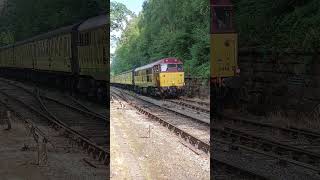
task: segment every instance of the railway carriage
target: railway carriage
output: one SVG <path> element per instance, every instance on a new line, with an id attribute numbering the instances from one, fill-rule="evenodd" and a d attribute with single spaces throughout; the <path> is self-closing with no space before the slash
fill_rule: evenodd
<path id="1" fill-rule="evenodd" d="M 64 27 L 58 29 L 11 45 L 0 48 L 0 74 L 3 76 L 27 79 L 39 82 L 54 84 L 57 86 L 87 94 L 88 96 L 97 98 L 102 101 L 106 99 L 107 95 L 106 89 L 108 74 L 107 58 L 109 53 L 107 43 L 107 15 L 100 15 L 79 23 Z"/>
<path id="2" fill-rule="evenodd" d="M 104 87 L 107 80 L 107 67 L 108 69 L 107 59 L 109 52 L 107 49 L 107 33 L 106 16 L 102 15 L 90 19 L 81 24 L 78 28 L 78 44 L 77 48 L 78 54 L 77 56 L 79 61 L 79 74 L 81 78 L 79 83 L 80 89 L 83 89 L 90 94 L 94 95 L 96 90 L 100 92 L 106 92 L 106 89 L 102 87 Z M 85 87 L 90 87 L 89 89 L 85 89 Z"/>
<path id="3" fill-rule="evenodd" d="M 117 75 L 118 76 L 113 76 L 114 80 L 110 82 L 112 83 L 116 83 L 121 86 L 126 88 L 131 89 L 133 85 L 133 74 L 132 70 L 124 72 L 123 72 Z"/>
<path id="4" fill-rule="evenodd" d="M 168 97 L 183 95 L 184 79 L 183 63 L 179 60 L 175 58 L 165 58 L 149 64 L 144 66 L 133 69 L 129 71 L 118 74 L 112 77 L 112 81 L 111 83 L 134 90 L 139 93 L 147 94 L 155 96 L 161 96 Z"/>

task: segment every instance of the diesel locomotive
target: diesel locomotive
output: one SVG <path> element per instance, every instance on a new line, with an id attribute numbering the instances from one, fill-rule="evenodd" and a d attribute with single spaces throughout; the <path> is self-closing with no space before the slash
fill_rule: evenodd
<path id="1" fill-rule="evenodd" d="M 115 75 L 111 77 L 111 82 L 112 84 L 136 91 L 137 93 L 146 94 L 154 96 L 167 97 L 175 97 L 179 96 L 183 94 L 184 80 L 184 74 L 183 63 L 179 59 L 175 58 L 164 58 L 149 64 Z"/>
<path id="2" fill-rule="evenodd" d="M 55 84 L 56 86 L 83 93 L 102 101 L 107 99 L 108 67 L 107 59 L 109 51 L 107 31 L 108 15 L 103 14 L 87 19 L 87 20 L 36 36 L 4 47 L 0 47 L 0 75 L 5 77 L 22 79 L 45 83 Z"/>
<path id="3" fill-rule="evenodd" d="M 217 115 L 221 116 L 223 110 L 223 106 L 229 102 L 235 100 L 241 84 L 240 79 L 240 70 L 238 66 L 238 35 L 235 29 L 234 22 L 234 8 L 230 0 L 210 0 L 210 13 L 211 15 L 210 32 L 211 50 L 210 48 L 211 76 L 211 101 L 214 106 L 213 110 Z"/>

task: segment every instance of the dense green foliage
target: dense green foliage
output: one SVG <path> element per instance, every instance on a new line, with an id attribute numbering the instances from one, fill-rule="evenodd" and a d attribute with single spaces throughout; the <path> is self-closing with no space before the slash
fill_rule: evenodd
<path id="1" fill-rule="evenodd" d="M 137 18 L 133 19 L 125 30 L 118 45 L 112 64 L 112 71 L 116 73 L 133 68 L 135 66 L 139 66 L 163 57 L 174 56 L 183 60 L 187 71 L 196 76 L 208 76 L 209 72 L 209 2 L 204 0 L 147 0 L 143 7 L 143 11 Z M 269 49 L 278 50 L 282 51 L 288 49 L 302 51 L 320 51 L 320 0 L 233 0 L 235 7 L 235 19 L 237 30 L 239 33 L 239 47 L 244 48 L 251 47 L 264 50 Z"/>
<path id="2" fill-rule="evenodd" d="M 112 72 L 117 73 L 140 66 L 164 57 L 176 57 L 182 60 L 185 65 L 185 71 L 197 76 L 209 77 L 209 56 L 210 52 L 209 31 L 209 10 L 208 1 L 200 0 L 148 0 L 144 3 L 142 12 L 137 17 L 132 19 L 124 31 L 117 47 L 112 63 Z"/>
<path id="3" fill-rule="evenodd" d="M 114 48 L 114 46 L 119 39 L 117 38 L 120 38 L 115 35 L 115 32 L 123 31 L 128 24 L 130 19 L 135 17 L 135 14 L 127 8 L 124 4 L 117 2 L 110 1 L 110 20 L 111 24 L 110 28 L 111 34 L 110 32 L 111 44 Z"/>
<path id="4" fill-rule="evenodd" d="M 57 28 L 63 26 L 72 24 L 85 19 L 99 14 L 99 13 L 107 11 L 107 7 L 108 5 L 106 0 L 8 0 L 8 5 L 5 10 L 4 14 L 0 18 L 0 45 L 11 43 L 15 40 L 16 41 L 22 40 Z"/>
<path id="5" fill-rule="evenodd" d="M 134 13 L 128 9 L 127 8 L 124 4 L 116 2 L 110 2 L 110 7 L 111 13 L 110 15 L 111 25 L 110 29 L 111 31 L 116 30 L 124 30 L 124 27 L 128 24 L 129 20 L 129 17 L 134 17 Z"/>
<path id="6" fill-rule="evenodd" d="M 311 51 L 320 48 L 320 1 L 318 0 L 234 0 L 236 8 L 236 22 L 239 33 L 240 41 L 240 47 L 257 47 L 270 49 L 285 49 L 304 50 Z"/>

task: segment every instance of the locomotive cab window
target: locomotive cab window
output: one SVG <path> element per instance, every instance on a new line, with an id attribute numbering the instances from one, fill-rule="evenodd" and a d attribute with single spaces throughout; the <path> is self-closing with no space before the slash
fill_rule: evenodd
<path id="1" fill-rule="evenodd" d="M 176 68 L 176 64 L 168 64 L 168 69 Z"/>
<path id="2" fill-rule="evenodd" d="M 213 20 L 211 26 L 211 33 L 216 32 L 233 31 L 234 27 L 233 22 L 233 11 L 232 7 L 227 6 L 223 6 L 215 7 L 213 6 L 211 11 L 211 15 Z"/>
<path id="3" fill-rule="evenodd" d="M 183 64 L 162 64 L 161 67 L 161 72 L 170 72 L 177 71 L 181 71 L 183 70 L 182 65 Z"/>
<path id="4" fill-rule="evenodd" d="M 167 65 L 169 64 L 161 64 L 161 72 L 163 72 L 167 71 Z"/>
<path id="5" fill-rule="evenodd" d="M 181 64 L 177 64 L 177 70 L 180 72 L 184 71 L 183 70 L 183 65 Z"/>

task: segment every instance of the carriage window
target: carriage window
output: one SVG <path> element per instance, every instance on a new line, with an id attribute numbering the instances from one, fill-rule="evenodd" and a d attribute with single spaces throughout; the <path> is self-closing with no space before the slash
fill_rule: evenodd
<path id="1" fill-rule="evenodd" d="M 90 41 L 89 33 L 85 33 L 85 39 L 84 44 L 85 42 L 84 46 L 85 46 L 89 45 Z"/>
<path id="2" fill-rule="evenodd" d="M 79 36 L 79 45 L 81 46 L 83 43 L 83 35 L 81 33 Z"/>
<path id="3" fill-rule="evenodd" d="M 152 74 L 152 69 L 150 68 L 151 69 L 147 69 L 147 74 Z"/>
<path id="4" fill-rule="evenodd" d="M 179 71 L 183 71 L 183 65 L 181 64 L 177 64 L 177 70 Z"/>

